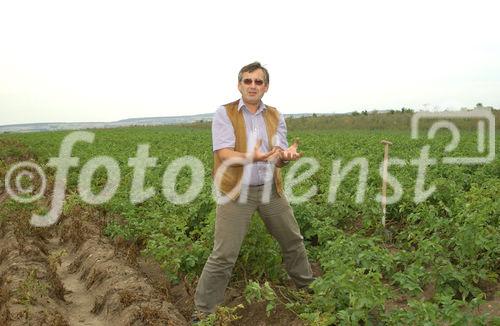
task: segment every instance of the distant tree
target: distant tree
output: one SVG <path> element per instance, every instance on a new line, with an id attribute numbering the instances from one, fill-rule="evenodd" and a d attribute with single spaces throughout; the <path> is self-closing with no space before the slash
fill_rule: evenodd
<path id="1" fill-rule="evenodd" d="M 402 113 L 413 113 L 414 111 L 412 109 L 403 107 L 401 110 Z"/>
<path id="2" fill-rule="evenodd" d="M 312 117 L 315 118 L 317 117 L 317 114 L 315 113 L 313 113 Z"/>
<path id="3" fill-rule="evenodd" d="M 392 109 L 388 112 L 390 112 L 390 114 L 395 114 L 396 111 Z"/>
<path id="4" fill-rule="evenodd" d="M 368 111 L 366 110 L 364 110 L 360 113 L 363 115 L 367 116 L 368 115 Z"/>
<path id="5" fill-rule="evenodd" d="M 353 111 L 355 112 L 352 112 L 352 116 L 357 116 L 361 114 L 357 111 Z"/>

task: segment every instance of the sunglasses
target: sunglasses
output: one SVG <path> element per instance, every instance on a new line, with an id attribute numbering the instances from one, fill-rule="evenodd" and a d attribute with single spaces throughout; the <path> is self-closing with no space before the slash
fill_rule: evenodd
<path id="1" fill-rule="evenodd" d="M 255 79 L 253 80 L 250 78 L 246 78 L 242 80 L 243 84 L 247 85 L 251 85 L 252 83 L 253 82 L 254 82 L 256 86 L 260 86 L 264 84 L 264 81 L 259 79 Z"/>

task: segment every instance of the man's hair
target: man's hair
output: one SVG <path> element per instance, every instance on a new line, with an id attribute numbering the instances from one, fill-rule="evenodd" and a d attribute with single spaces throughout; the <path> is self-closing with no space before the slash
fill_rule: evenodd
<path id="1" fill-rule="evenodd" d="M 264 82 L 267 86 L 269 83 L 269 74 L 266 68 L 263 67 L 258 61 L 251 63 L 241 68 L 241 69 L 238 75 L 238 81 L 241 82 L 243 77 L 243 73 L 248 72 L 252 72 L 258 69 L 261 69 L 264 73 Z"/>

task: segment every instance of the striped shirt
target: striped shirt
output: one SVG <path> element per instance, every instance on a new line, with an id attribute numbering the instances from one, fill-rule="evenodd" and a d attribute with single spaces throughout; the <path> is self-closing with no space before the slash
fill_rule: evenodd
<path id="1" fill-rule="evenodd" d="M 268 108 L 261 102 L 255 114 L 251 113 L 246 106 L 241 98 L 238 104 L 238 110 L 243 110 L 247 140 L 247 150 L 251 151 L 254 147 L 258 139 L 262 139 L 262 144 L 260 148 L 261 152 L 267 152 L 271 150 L 269 143 L 266 126 L 262 112 Z M 212 135 L 213 151 L 225 148 L 235 148 L 235 133 L 231 122 L 227 114 L 225 107 L 221 106 L 217 110 L 214 115 L 212 123 Z M 248 185 L 260 185 L 265 183 L 266 173 L 269 166 L 267 162 L 256 162 L 251 164 L 247 164 L 244 169 L 243 180 L 243 184 Z M 282 149 L 288 148 L 286 123 L 282 114 L 280 116 L 274 143 Z"/>

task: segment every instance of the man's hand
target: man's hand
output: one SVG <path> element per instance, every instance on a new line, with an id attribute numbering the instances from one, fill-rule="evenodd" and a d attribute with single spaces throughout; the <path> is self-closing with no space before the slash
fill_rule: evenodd
<path id="1" fill-rule="evenodd" d="M 251 161 L 249 162 L 268 161 L 272 161 L 274 160 L 278 152 L 278 148 L 273 148 L 272 150 L 265 153 L 260 150 L 260 147 L 262 143 L 262 139 L 258 140 L 254 147 L 254 149 L 252 153 L 248 153 L 248 154 L 247 158 Z"/>
<path id="2" fill-rule="evenodd" d="M 299 139 L 295 139 L 294 142 L 288 149 L 280 151 L 279 155 L 279 159 L 283 162 L 284 161 L 293 161 L 298 160 L 301 156 L 302 158 L 303 153 L 297 151 L 297 150 L 299 143 Z"/>

